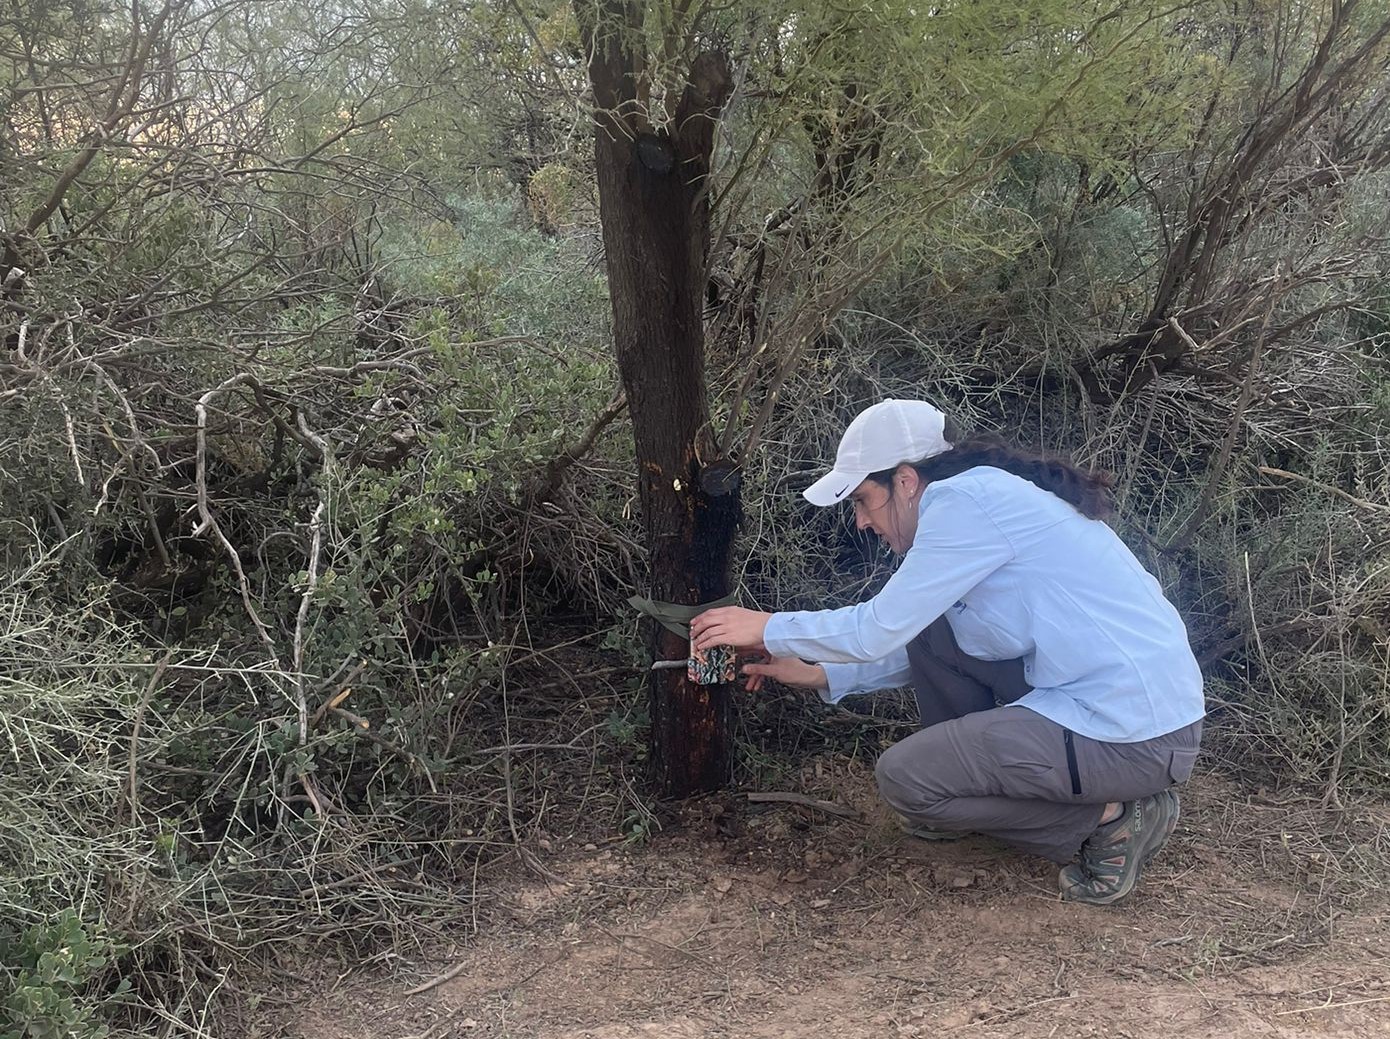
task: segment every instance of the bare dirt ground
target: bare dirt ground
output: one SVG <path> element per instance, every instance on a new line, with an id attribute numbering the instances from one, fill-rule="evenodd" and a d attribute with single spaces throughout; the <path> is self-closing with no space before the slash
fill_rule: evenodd
<path id="1" fill-rule="evenodd" d="M 492 908 L 485 926 L 424 956 L 410 949 L 370 964 L 331 968 L 301 994 L 298 1014 L 280 1028 L 305 1039 L 354 1039 L 734 1037 L 849 1039 L 908 1036 L 1224 1036 L 1390 1036 L 1390 938 L 1380 865 L 1390 849 L 1390 809 L 1377 803 L 1329 813 L 1316 804 L 1245 792 L 1210 776 L 1188 786 L 1182 827 L 1129 904 L 1100 910 L 1061 903 L 1055 895 L 1055 868 L 977 837 L 945 845 L 902 838 L 875 812 L 872 780 L 862 765 L 820 763 L 804 784 L 863 812 L 867 823 L 786 804 L 750 804 L 739 795 L 695 803 L 643 846 L 595 842 L 578 833 L 535 835 L 536 868 L 502 870 L 485 886 Z"/>

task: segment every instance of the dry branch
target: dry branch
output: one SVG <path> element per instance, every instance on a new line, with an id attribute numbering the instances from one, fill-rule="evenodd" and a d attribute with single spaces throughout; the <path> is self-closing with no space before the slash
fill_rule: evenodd
<path id="1" fill-rule="evenodd" d="M 754 803 L 771 803 L 790 804 L 807 807 L 836 816 L 852 819 L 862 819 L 862 813 L 839 803 L 811 797 L 793 792 L 748 792 L 745 796 L 748 801 Z"/>
<path id="2" fill-rule="evenodd" d="M 1361 508 L 1390 513 L 1390 505 L 1370 501 L 1354 496 L 1342 489 L 1313 479 L 1303 475 L 1277 468 L 1261 466 L 1255 467 L 1259 473 L 1305 484 L 1341 498 Z"/>

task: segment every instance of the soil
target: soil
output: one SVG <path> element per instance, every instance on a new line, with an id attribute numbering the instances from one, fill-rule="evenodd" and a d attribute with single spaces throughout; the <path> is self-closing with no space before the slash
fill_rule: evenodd
<path id="1" fill-rule="evenodd" d="M 310 1039 L 480 1039 L 493 1036 L 601 1039 L 716 1037 L 850 1039 L 945 1036 L 1131 1037 L 1390 1036 L 1390 935 L 1380 867 L 1390 833 L 1390 812 L 1383 803 L 1330 812 L 1316 804 L 1246 791 L 1208 775 L 1184 790 L 1184 824 L 1127 904 L 1098 910 L 1059 902 L 1054 867 L 980 838 L 929 843 L 901 836 L 876 807 L 871 776 L 853 761 L 831 768 L 822 762 L 803 786 L 862 814 L 854 820 L 802 805 L 750 803 L 740 794 L 690 803 L 641 845 L 576 833 L 529 834 L 530 869 L 514 858 L 485 883 L 487 918 L 475 929 L 464 920 L 454 941 L 321 971 L 280 1031 Z"/>

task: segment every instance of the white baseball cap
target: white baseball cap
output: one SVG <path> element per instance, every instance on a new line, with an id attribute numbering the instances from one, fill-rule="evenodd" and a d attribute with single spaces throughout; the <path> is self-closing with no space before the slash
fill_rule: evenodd
<path id="1" fill-rule="evenodd" d="M 952 447 L 945 437 L 945 415 L 925 401 L 887 399 L 869 407 L 854 418 L 840 440 L 833 469 L 804 491 L 805 498 L 816 506 L 829 506 L 841 501 L 872 473 L 894 468 L 901 464 L 919 462 L 948 450 Z"/>

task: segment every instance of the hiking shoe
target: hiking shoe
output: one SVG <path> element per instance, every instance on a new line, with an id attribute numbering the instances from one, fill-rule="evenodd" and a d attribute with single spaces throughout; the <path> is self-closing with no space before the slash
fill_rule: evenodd
<path id="1" fill-rule="evenodd" d="M 1176 830 L 1180 812 L 1181 804 L 1179 794 L 1176 788 L 1170 787 L 1153 796 L 1160 798 L 1167 798 L 1171 802 L 1169 811 L 1166 817 L 1166 824 L 1162 838 L 1146 853 L 1142 864 L 1143 868 L 1147 868 L 1153 859 Z"/>
<path id="2" fill-rule="evenodd" d="M 941 830 L 914 823 L 901 815 L 897 815 L 896 820 L 901 831 L 908 836 L 927 841 L 952 841 L 964 838 L 967 834 L 963 832 Z"/>
<path id="3" fill-rule="evenodd" d="M 1179 801 L 1173 792 L 1164 791 L 1136 801 L 1125 802 L 1118 819 L 1098 827 L 1082 846 L 1078 862 L 1063 868 L 1058 875 L 1059 887 L 1065 900 L 1095 905 L 1111 904 L 1129 896 L 1144 868 L 1175 828 Z"/>

